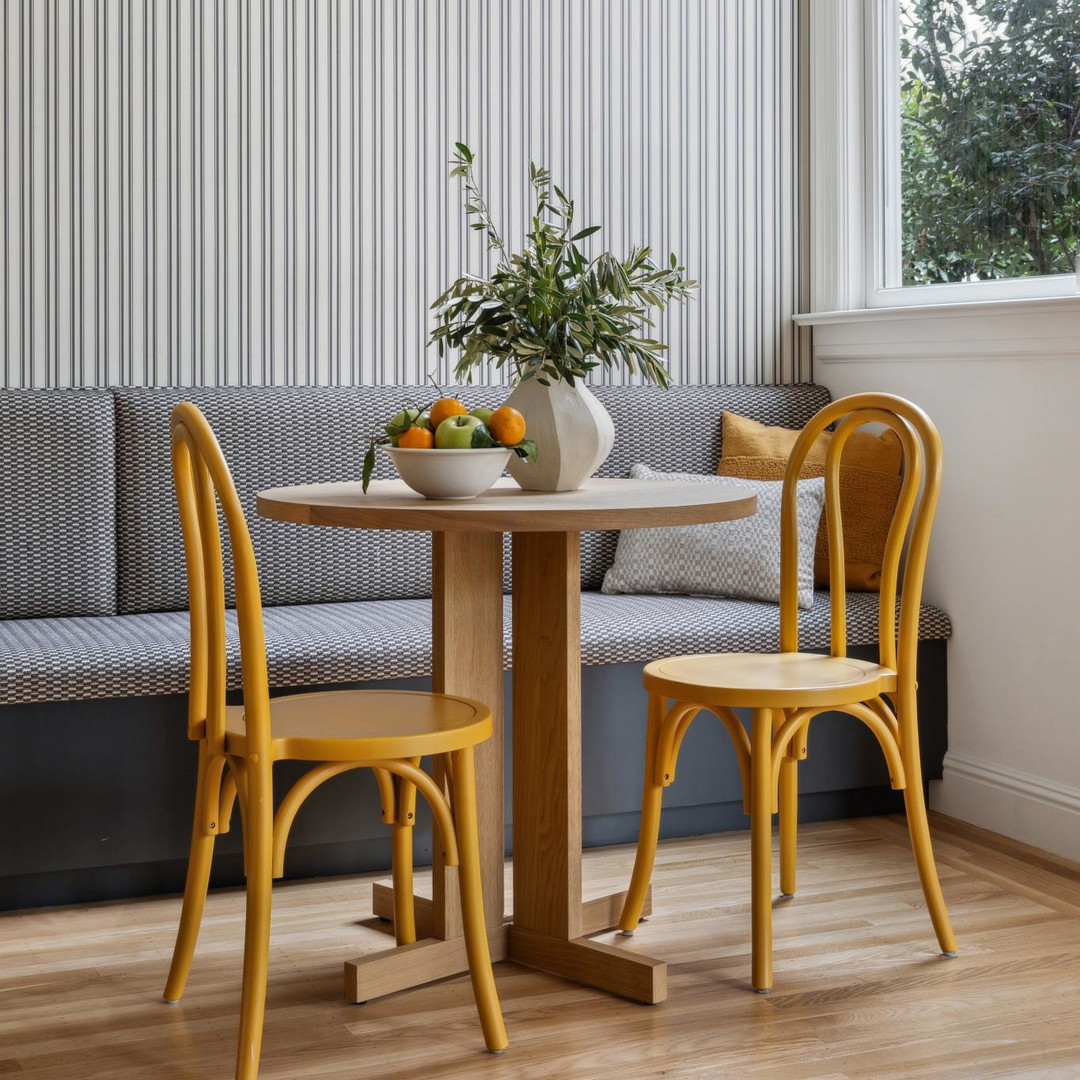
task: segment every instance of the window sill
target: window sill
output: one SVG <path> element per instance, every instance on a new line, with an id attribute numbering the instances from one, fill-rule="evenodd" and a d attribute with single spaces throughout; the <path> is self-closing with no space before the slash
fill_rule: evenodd
<path id="1" fill-rule="evenodd" d="M 990 301 L 974 303 L 833 311 L 795 316 L 800 325 L 812 327 L 814 364 L 891 361 L 1027 361 L 1037 360 L 1080 361 L 1080 296 Z"/>
<path id="2" fill-rule="evenodd" d="M 1080 295 L 1045 298 L 1027 298 L 1004 300 L 988 300 L 971 302 L 864 308 L 847 310 L 795 314 L 794 322 L 800 326 L 881 322 L 905 322 L 917 320 L 970 316 L 989 317 L 1010 317 L 1032 315 L 1080 314 Z"/>

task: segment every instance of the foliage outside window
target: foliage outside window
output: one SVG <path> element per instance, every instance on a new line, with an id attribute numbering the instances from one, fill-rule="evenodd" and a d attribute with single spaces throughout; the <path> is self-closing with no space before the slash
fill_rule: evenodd
<path id="1" fill-rule="evenodd" d="M 1080 0 L 901 0 L 901 151 L 903 284 L 916 285 L 1073 273 L 1080 247 Z"/>

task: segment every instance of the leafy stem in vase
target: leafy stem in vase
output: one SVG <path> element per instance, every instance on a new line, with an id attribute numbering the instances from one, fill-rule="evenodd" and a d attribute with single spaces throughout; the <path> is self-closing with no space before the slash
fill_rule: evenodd
<path id="1" fill-rule="evenodd" d="M 666 388 L 670 380 L 661 356 L 667 347 L 652 335 L 653 311 L 664 311 L 669 302 L 683 302 L 699 287 L 672 253 L 664 266 L 655 263 L 651 247 L 634 247 L 624 259 L 607 251 L 588 259 L 580 243 L 601 230 L 599 225 L 575 230 L 575 203 L 552 181 L 548 169 L 530 163 L 530 181 L 534 195 L 534 208 L 523 251 L 510 255 L 472 172 L 476 157 L 466 144 L 457 143 L 450 176 L 462 177 L 470 228 L 485 234 L 489 248 L 503 255 L 489 279 L 464 274 L 431 304 L 437 320 L 429 339 L 442 357 L 450 350 L 460 350 L 454 376 L 470 380 L 473 369 L 490 357 L 498 368 L 510 367 L 518 380 L 534 378 L 545 386 L 558 379 L 571 385 L 597 367 L 626 369 Z"/>

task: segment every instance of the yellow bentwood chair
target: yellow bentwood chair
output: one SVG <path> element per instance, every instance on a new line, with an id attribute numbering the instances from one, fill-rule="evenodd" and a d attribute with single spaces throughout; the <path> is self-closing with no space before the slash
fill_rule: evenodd
<path id="1" fill-rule="evenodd" d="M 806 757 L 808 724 L 826 710 L 846 713 L 865 724 L 875 735 L 887 760 L 893 789 L 903 789 L 910 837 L 926 903 L 943 955 L 955 956 L 956 946 L 933 858 L 922 785 L 916 705 L 916 665 L 919 617 L 928 542 L 941 483 L 942 455 L 939 433 L 922 409 L 892 394 L 864 393 L 837 400 L 820 411 L 801 433 L 791 453 L 783 481 L 781 531 L 780 651 L 776 654 L 708 654 L 660 659 L 644 667 L 644 684 L 650 699 L 642 815 L 635 867 L 619 925 L 624 934 L 632 934 L 639 921 L 655 860 L 663 789 L 673 782 L 680 745 L 691 722 L 703 710 L 718 716 L 734 742 L 743 784 L 744 808 L 751 818 L 752 939 L 752 988 L 764 994 L 772 987 L 772 814 L 779 812 L 781 893 L 788 900 L 796 893 L 797 762 Z M 904 476 L 884 554 L 879 611 L 879 663 L 847 657 L 844 553 L 840 512 L 839 465 L 844 444 L 855 430 L 866 423 L 886 424 L 899 436 L 904 452 Z M 796 492 L 801 469 L 814 440 L 835 422 L 826 461 L 825 486 L 830 559 L 831 645 L 829 656 L 798 651 L 798 562 Z M 898 623 L 896 616 L 901 555 L 910 531 Z M 749 736 L 733 709 L 738 706 L 753 710 Z"/>
<path id="2" fill-rule="evenodd" d="M 497 1053 L 508 1045 L 491 967 L 482 905 L 476 813 L 473 747 L 491 735 L 492 715 L 485 705 L 460 697 L 422 692 L 338 691 L 269 698 L 260 592 L 254 552 L 242 508 L 221 450 L 205 417 L 191 402 L 175 406 L 171 423 L 173 471 L 185 545 L 191 617 L 191 672 L 188 735 L 200 744 L 193 833 L 181 919 L 164 998 L 171 1003 L 180 1000 L 190 968 L 203 911 L 215 837 L 226 832 L 235 800 L 240 802 L 246 881 L 246 922 L 236 1080 L 253 1080 L 257 1075 L 263 1028 L 268 960 L 272 878 L 281 876 L 287 833 L 302 802 L 321 783 L 352 768 L 371 768 L 378 782 L 384 821 L 392 826 L 396 937 L 399 945 L 416 941 L 412 902 L 412 828 L 417 790 L 428 800 L 448 865 L 458 865 L 465 940 L 473 989 L 487 1049 Z M 242 669 L 243 706 L 226 706 L 225 599 L 218 503 L 224 516 L 234 570 Z M 319 762 L 288 791 L 274 815 L 272 765 L 286 759 Z M 418 764 L 423 755 L 442 756 L 453 801 Z"/>

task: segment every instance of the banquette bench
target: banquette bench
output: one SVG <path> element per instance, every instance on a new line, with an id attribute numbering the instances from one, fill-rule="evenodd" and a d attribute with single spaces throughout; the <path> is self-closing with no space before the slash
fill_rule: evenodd
<path id="1" fill-rule="evenodd" d="M 273 485 L 357 478 L 369 434 L 407 402 L 423 403 L 434 395 L 422 387 L 0 390 L 0 807 L 0 909 L 180 890 L 190 829 L 195 751 L 184 735 L 188 632 L 182 546 L 169 471 L 168 416 L 175 402 L 192 399 L 205 413 L 219 438 L 247 506 L 262 579 L 269 671 L 275 690 L 320 686 L 426 687 L 431 666 L 428 534 L 319 529 L 260 520 L 254 514 L 255 493 Z M 772 649 L 777 645 L 777 608 L 772 604 L 701 597 L 605 595 L 598 591 L 614 552 L 617 534 L 595 533 L 582 539 L 584 833 L 587 844 L 630 842 L 636 837 L 644 731 L 643 661 L 676 652 Z M 618 438 L 601 475 L 624 476 L 636 461 L 664 470 L 713 473 L 719 456 L 722 409 L 767 423 L 800 428 L 829 398 L 824 387 L 790 386 L 600 387 L 596 392 L 613 416 Z M 353 872 L 389 866 L 389 834 L 378 823 L 375 783 L 361 770 L 327 785 L 312 797 L 293 830 L 288 877 Z M 870 732 L 826 716 L 815 722 L 809 760 L 801 767 L 801 814 L 808 820 L 887 811 L 900 807 Z M 737 764 L 720 726 L 696 725 L 663 821 L 668 836 L 744 828 Z M 947 617 L 926 604 L 921 624 L 920 699 L 926 777 L 938 778 L 945 747 Z M 849 595 L 849 641 L 874 657 L 877 594 Z M 801 617 L 804 648 L 826 648 L 829 618 L 826 593 Z M 216 884 L 240 880 L 237 831 L 220 840 Z M 470 405 L 499 403 L 500 388 L 453 388 Z M 429 832 L 419 829 L 417 860 L 428 854 Z M 815 747 L 827 748 L 828 769 L 815 768 Z M 235 683 L 239 662 L 233 639 L 230 674 Z M 387 461 L 375 475 L 391 476 Z"/>

